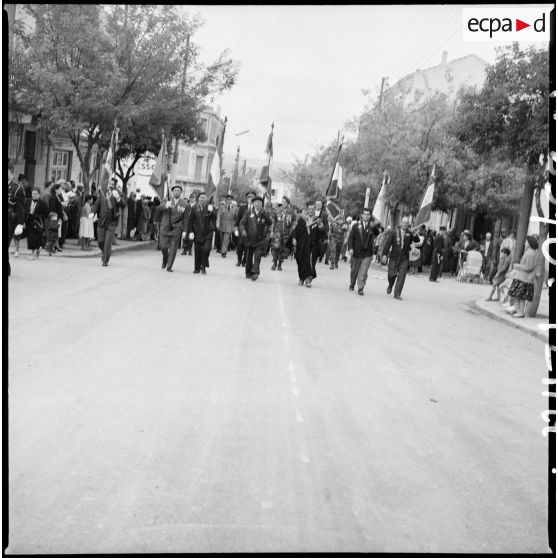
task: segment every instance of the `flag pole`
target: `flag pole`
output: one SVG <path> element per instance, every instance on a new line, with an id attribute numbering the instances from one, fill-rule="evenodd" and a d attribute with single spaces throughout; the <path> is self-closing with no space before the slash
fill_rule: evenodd
<path id="1" fill-rule="evenodd" d="M 267 193 L 269 198 L 269 202 L 271 205 L 271 197 L 270 178 L 271 167 L 273 139 L 274 124 L 274 120 L 271 125 L 271 149 L 269 150 L 268 157 L 268 171 L 266 187 L 267 187 Z"/>

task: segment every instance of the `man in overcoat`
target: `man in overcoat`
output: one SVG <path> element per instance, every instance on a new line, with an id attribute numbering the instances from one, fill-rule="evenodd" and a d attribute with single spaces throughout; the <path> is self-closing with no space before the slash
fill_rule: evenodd
<path id="1" fill-rule="evenodd" d="M 251 209 L 253 200 L 255 196 L 254 192 L 249 191 L 246 193 L 247 203 L 248 204 L 244 204 L 239 207 L 236 215 L 235 224 L 235 235 L 238 239 L 237 248 L 237 267 L 245 266 L 246 258 L 246 252 L 245 241 L 244 237 L 240 236 L 240 230 L 239 225 L 242 218 L 244 217 L 245 213 Z"/>
<path id="2" fill-rule="evenodd" d="M 170 200 L 164 200 L 161 205 L 161 221 L 159 242 L 163 258 L 161 267 L 169 272 L 173 272 L 172 268 L 181 239 L 186 237 L 190 212 L 190 205 L 185 200 L 181 198 L 182 188 L 179 184 L 172 187 L 172 195 Z"/>

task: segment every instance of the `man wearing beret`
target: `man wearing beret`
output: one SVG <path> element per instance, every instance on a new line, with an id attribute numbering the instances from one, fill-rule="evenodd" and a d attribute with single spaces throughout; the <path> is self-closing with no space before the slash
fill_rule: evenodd
<path id="1" fill-rule="evenodd" d="M 216 222 L 217 214 L 212 204 L 207 205 L 207 195 L 203 192 L 198 194 L 196 204 L 192 207 L 188 224 L 189 238 L 194 241 L 194 262 L 195 266 L 194 273 L 199 273 L 206 274 L 206 268 L 209 267 L 209 256 L 211 249 L 213 234 L 216 228 Z"/>
<path id="2" fill-rule="evenodd" d="M 262 210 L 263 200 L 259 195 L 253 198 L 253 204 L 251 208 L 246 211 L 239 224 L 241 238 L 244 238 L 246 246 L 246 278 L 250 278 L 253 282 L 258 279 L 260 271 L 260 261 L 266 250 L 269 242 L 272 219 Z"/>
<path id="3" fill-rule="evenodd" d="M 161 267 L 169 272 L 173 272 L 172 268 L 180 242 L 186 235 L 190 213 L 190 206 L 186 201 L 181 198 L 182 188 L 179 184 L 172 187 L 172 195 L 171 199 L 162 202 L 162 215 L 159 240 L 163 258 Z"/>

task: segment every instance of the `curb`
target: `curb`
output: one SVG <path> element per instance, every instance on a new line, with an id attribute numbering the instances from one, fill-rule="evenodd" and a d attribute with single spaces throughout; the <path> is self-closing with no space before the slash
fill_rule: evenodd
<path id="1" fill-rule="evenodd" d="M 128 244 L 120 244 L 112 249 L 112 253 L 128 251 L 134 251 L 136 250 L 154 248 L 156 245 L 156 241 L 145 241 L 141 242 L 136 242 Z M 73 254 L 69 253 L 56 254 L 56 258 L 97 258 L 102 254 L 99 248 L 91 251 L 85 252 L 80 251 Z"/>
<path id="2" fill-rule="evenodd" d="M 496 313 L 490 311 L 482 307 L 480 304 L 485 299 L 479 299 L 474 304 L 476 309 L 485 315 L 495 320 L 506 324 L 511 327 L 518 329 L 526 333 L 536 337 L 548 344 L 548 332 L 533 329 L 523 324 L 519 321 L 515 320 L 513 322 L 509 319 Z"/>

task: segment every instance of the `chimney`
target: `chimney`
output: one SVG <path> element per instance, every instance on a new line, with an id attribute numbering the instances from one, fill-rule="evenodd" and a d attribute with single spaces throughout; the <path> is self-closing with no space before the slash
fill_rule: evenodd
<path id="1" fill-rule="evenodd" d="M 442 60 L 441 65 L 446 65 L 447 61 L 447 51 L 443 51 L 442 56 Z"/>

